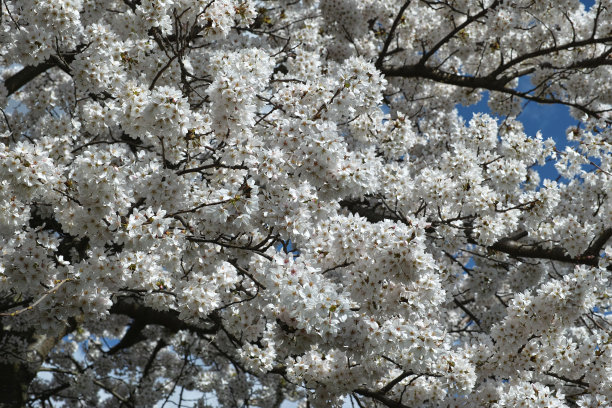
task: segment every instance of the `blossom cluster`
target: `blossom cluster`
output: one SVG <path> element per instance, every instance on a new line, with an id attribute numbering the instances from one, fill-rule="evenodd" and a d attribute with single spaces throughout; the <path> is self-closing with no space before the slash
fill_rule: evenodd
<path id="1" fill-rule="evenodd" d="M 0 370 L 9 367 L 23 373 L 0 387 L 0 405 L 151 406 L 193 394 L 198 407 L 280 407 L 286 399 L 304 407 L 340 407 L 350 398 L 360 407 L 600 407 L 612 405 L 612 343 L 610 313 L 612 253 L 612 77 L 609 67 L 612 6 L 603 0 L 588 8 L 578 1 L 478 0 L 405 1 L 343 0 L 3 0 L 0 9 Z M 578 123 L 561 135 L 526 132 L 520 120 L 527 103 L 565 104 Z M 461 117 L 455 104 L 471 105 L 486 97 L 491 113 Z M 560 177 L 551 179 L 538 170 L 550 162 Z"/>

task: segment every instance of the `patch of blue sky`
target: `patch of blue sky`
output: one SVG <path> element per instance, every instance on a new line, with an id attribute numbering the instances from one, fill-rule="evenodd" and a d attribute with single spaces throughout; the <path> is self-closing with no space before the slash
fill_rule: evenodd
<path id="1" fill-rule="evenodd" d="M 285 240 L 287 241 L 282 240 L 277 244 L 275 248 L 278 252 L 282 251 L 286 254 L 292 253 L 294 258 L 294 259 L 298 257 L 300 253 L 300 251 L 296 248 L 295 247 L 291 240 L 292 239 Z"/>
<path id="2" fill-rule="evenodd" d="M 595 306 L 591 309 L 593 313 L 597 313 L 606 316 L 608 316 L 612 315 L 612 306 Z"/>
<path id="3" fill-rule="evenodd" d="M 595 4 L 595 0 L 581 0 L 581 2 L 586 6 L 584 7 L 588 10 Z"/>

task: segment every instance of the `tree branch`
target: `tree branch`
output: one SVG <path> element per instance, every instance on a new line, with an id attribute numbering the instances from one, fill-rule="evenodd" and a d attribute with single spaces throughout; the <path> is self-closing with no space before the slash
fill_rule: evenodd
<path id="1" fill-rule="evenodd" d="M 450 41 L 453 37 L 470 24 L 475 21 L 484 16 L 491 10 L 496 8 L 500 4 L 500 0 L 496 0 L 487 8 L 485 8 L 480 12 L 472 16 L 468 16 L 466 20 L 461 24 L 456 27 L 437 43 L 428 51 L 424 54 L 418 63 L 418 65 L 424 65 L 429 58 L 433 55 L 445 44 Z"/>
<path id="2" fill-rule="evenodd" d="M 388 55 L 388 49 L 390 45 L 393 38 L 395 32 L 401 21 L 403 14 L 410 4 L 412 0 L 407 0 L 400 9 L 393 22 L 390 30 L 386 38 L 382 49 L 375 63 L 376 68 L 381 69 L 383 65 L 384 58 Z"/>
<path id="3" fill-rule="evenodd" d="M 213 325 L 207 328 L 199 327 L 185 322 L 179 318 L 179 312 L 172 310 L 160 311 L 143 305 L 131 296 L 120 296 L 115 299 L 113 305 L 109 311 L 112 314 L 121 314 L 132 318 L 144 325 L 153 324 L 162 326 L 173 332 L 177 332 L 181 330 L 187 330 L 202 335 L 209 335 L 217 333 L 219 329 L 219 325 L 213 321 Z"/>
<path id="4" fill-rule="evenodd" d="M 600 250 L 612 236 L 612 228 L 608 228 L 601 233 L 593 242 L 589 248 L 581 255 L 576 257 L 572 257 L 566 253 L 565 249 L 559 246 L 555 246 L 551 248 L 546 248 L 538 244 L 527 244 L 518 241 L 527 236 L 527 232 L 520 231 L 508 237 L 501 239 L 487 248 L 504 253 L 513 257 L 522 258 L 545 259 L 581 265 L 586 265 L 596 267 L 598 266 L 598 255 Z M 373 223 L 379 222 L 386 219 L 402 222 L 397 216 L 388 216 L 379 212 L 374 210 L 368 203 L 343 200 L 339 204 L 351 212 L 364 217 Z M 478 245 L 478 243 L 470 236 L 468 236 L 468 243 Z"/>
<path id="5" fill-rule="evenodd" d="M 372 391 L 365 389 L 357 389 L 353 391 L 360 395 L 371 398 L 380 402 L 390 408 L 409 408 L 409 407 L 399 402 L 386 397 L 383 393 L 379 392 Z"/>
<path id="6" fill-rule="evenodd" d="M 4 84 L 8 92 L 7 96 L 11 95 L 41 74 L 54 67 L 60 67 L 65 70 L 69 70 L 67 65 L 73 62 L 77 54 L 83 51 L 88 45 L 83 44 L 77 47 L 76 51 L 58 54 L 58 56 L 53 56 L 44 62 L 34 66 L 27 66 L 5 80 Z"/>

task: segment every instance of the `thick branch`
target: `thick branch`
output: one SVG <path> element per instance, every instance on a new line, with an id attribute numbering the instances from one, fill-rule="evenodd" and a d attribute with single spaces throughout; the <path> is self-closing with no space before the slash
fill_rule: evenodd
<path id="1" fill-rule="evenodd" d="M 598 265 L 598 254 L 606 243 L 612 236 L 612 228 L 607 228 L 597 237 L 596 237 L 590 247 L 581 255 L 576 257 L 572 257 L 566 253 L 565 249 L 559 246 L 554 246 L 550 249 L 537 244 L 530 244 L 518 241 L 527 236 L 526 232 L 522 231 L 500 240 L 487 248 L 501 252 L 516 258 L 526 258 L 543 259 L 597 267 Z M 373 223 L 379 222 L 387 219 L 402 222 L 397 216 L 376 211 L 369 203 L 346 200 L 340 202 L 340 205 L 353 213 L 359 214 Z M 473 244 L 478 244 L 472 237 L 468 236 L 468 243 Z"/>
<path id="2" fill-rule="evenodd" d="M 137 320 L 132 323 L 127 331 L 121 340 L 107 352 L 112 355 L 117 353 L 122 350 L 130 347 L 146 339 L 145 335 L 142 335 L 142 331 L 145 327 L 145 324 L 138 320 Z"/>
<path id="3" fill-rule="evenodd" d="M 409 376 L 414 375 L 414 373 L 410 371 L 405 371 L 390 382 L 378 391 L 381 394 L 385 394 L 390 391 L 393 387 L 403 380 Z"/>
<path id="4" fill-rule="evenodd" d="M 506 87 L 509 82 L 518 76 L 515 74 L 506 76 L 502 75 L 509 69 L 527 60 L 541 56 L 550 55 L 562 51 L 594 44 L 606 43 L 612 41 L 612 37 L 596 38 L 579 41 L 575 41 L 557 46 L 544 48 L 517 57 L 500 66 L 485 76 L 466 76 L 441 70 L 435 67 L 428 66 L 420 62 L 414 65 L 408 65 L 399 67 L 379 68 L 386 77 L 419 78 L 428 79 L 440 83 L 475 89 L 484 89 L 516 96 L 531 101 L 544 104 L 561 104 L 575 108 L 593 117 L 599 117 L 600 112 L 590 109 L 585 105 L 571 102 L 552 97 L 542 97 Z M 603 53 L 600 57 L 578 62 L 574 68 L 594 68 L 600 65 L 610 65 L 606 58 L 608 53 Z M 528 74 L 534 71 L 534 66 L 524 71 Z M 435 46 L 440 48 L 442 43 Z M 425 52 L 424 57 L 430 53 Z M 533 63 L 538 66 L 543 64 Z"/>
<path id="5" fill-rule="evenodd" d="M 56 66 L 55 62 L 47 61 L 35 66 L 27 66 L 15 74 L 10 77 L 6 79 L 4 84 L 8 92 L 8 95 L 11 95 L 32 80 L 52 67 Z"/>
<path id="6" fill-rule="evenodd" d="M 365 389 L 356 389 L 354 392 L 360 395 L 371 398 L 381 403 L 390 408 L 409 408 L 409 407 L 399 402 L 386 397 L 383 393 L 379 392 L 372 391 Z"/>
<path id="7" fill-rule="evenodd" d="M 489 74 L 489 76 L 496 77 L 511 67 L 532 58 L 549 55 L 562 51 L 594 44 L 612 42 L 612 37 L 605 37 L 596 39 L 591 38 L 580 41 L 574 41 L 564 44 L 556 46 L 542 48 L 529 53 L 524 54 L 517 57 L 500 66 L 494 71 Z"/>
<path id="8" fill-rule="evenodd" d="M 550 371 L 549 371 L 542 373 L 544 374 L 558 379 L 568 383 L 574 384 L 581 387 L 588 388 L 590 384 L 582 380 L 584 376 L 579 379 L 575 380 L 559 374 L 554 373 Z"/>
<path id="9" fill-rule="evenodd" d="M 381 69 L 384 59 L 388 54 L 388 50 L 392 40 L 395 32 L 401 21 L 404 13 L 410 4 L 412 0 L 407 0 L 400 9 L 393 22 L 390 30 L 386 38 L 382 49 L 375 64 L 378 69 Z"/>
<path id="10" fill-rule="evenodd" d="M 420 65 L 424 65 L 426 61 L 438 51 L 441 47 L 447 43 L 456 35 L 470 24 L 475 21 L 486 15 L 489 11 L 496 8 L 500 4 L 500 0 L 496 0 L 487 8 L 485 8 L 478 13 L 472 16 L 468 16 L 468 18 L 461 24 L 456 27 L 437 43 L 428 51 L 423 55 L 419 62 Z"/>
<path id="11" fill-rule="evenodd" d="M 181 330 L 187 330 L 202 335 L 209 335 L 214 334 L 219 330 L 219 325 L 215 323 L 208 328 L 204 328 L 189 324 L 179 319 L 179 312 L 171 310 L 165 311 L 160 311 L 143 305 L 134 298 L 127 296 L 121 296 L 116 299 L 110 310 L 111 314 L 120 314 L 128 316 L 144 325 L 153 324 L 162 326 L 173 332 L 177 332 Z"/>
<path id="12" fill-rule="evenodd" d="M 612 228 L 607 228 L 593 241 L 589 248 L 585 251 L 584 256 L 598 256 L 600 252 L 603 248 L 607 242 L 612 236 Z"/>
<path id="13" fill-rule="evenodd" d="M 27 66 L 22 69 L 21 70 L 5 80 L 4 84 L 8 92 L 9 96 L 14 93 L 41 74 L 54 67 L 61 67 L 64 69 L 69 69 L 65 65 L 73 62 L 78 52 L 82 51 L 86 46 L 83 45 L 78 48 L 76 52 L 73 52 L 61 54 L 57 57 L 53 56 L 46 61 L 35 66 Z"/>
<path id="14" fill-rule="evenodd" d="M 546 248 L 539 245 L 526 244 L 509 238 L 503 238 L 488 248 L 498 251 L 517 258 L 528 258 L 545 259 L 576 264 L 580 264 L 592 266 L 597 266 L 598 262 L 597 258 L 592 256 L 583 256 L 573 257 L 569 256 L 563 248 L 555 246 L 551 248 Z"/>
<path id="15" fill-rule="evenodd" d="M 19 336 L 28 342 L 27 351 L 23 354 L 24 358 L 20 361 L 0 363 L 0 407 L 18 407 L 23 406 L 27 400 L 27 391 L 31 382 L 35 378 L 37 373 L 51 351 L 64 336 L 75 330 L 80 321 L 79 318 L 71 318 L 58 332 L 53 335 L 44 333 L 24 333 L 22 337 L 19 333 L 8 330 L 4 331 L 0 326 L 0 338 L 4 336 Z"/>

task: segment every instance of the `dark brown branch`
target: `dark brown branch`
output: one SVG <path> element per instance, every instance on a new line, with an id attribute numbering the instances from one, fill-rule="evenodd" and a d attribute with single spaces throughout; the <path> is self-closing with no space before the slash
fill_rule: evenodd
<path id="1" fill-rule="evenodd" d="M 379 394 L 385 394 L 390 391 L 393 387 L 404 379 L 411 375 L 414 375 L 414 373 L 409 371 L 406 371 L 391 381 L 377 392 L 381 393 Z"/>
<path id="2" fill-rule="evenodd" d="M 24 312 L 31 310 L 35 307 L 41 302 L 48 296 L 56 292 L 61 286 L 67 282 L 74 280 L 70 278 L 66 278 L 58 283 L 57 285 L 44 292 L 44 294 L 33 303 L 24 308 L 11 312 L 6 312 L 0 313 L 0 316 L 12 316 L 10 317 L 16 316 Z"/>
<path id="3" fill-rule="evenodd" d="M 410 4 L 412 0 L 407 0 L 400 9 L 393 22 L 388 34 L 386 38 L 382 49 L 375 63 L 376 68 L 381 69 L 383 65 L 384 58 L 388 55 L 388 50 L 393 38 L 395 32 L 401 21 L 403 14 Z"/>
<path id="4" fill-rule="evenodd" d="M 141 380 L 145 378 L 148 374 L 159 351 L 163 349 L 167 344 L 164 339 L 160 339 L 157 343 L 148 360 L 143 370 L 143 374 L 142 375 Z"/>
<path id="5" fill-rule="evenodd" d="M 481 325 L 480 327 L 480 322 L 478 318 L 465 306 L 466 302 L 460 302 L 457 298 L 453 298 L 454 302 L 456 306 L 460 308 L 463 312 L 467 314 L 472 321 L 482 329 Z"/>
<path id="6" fill-rule="evenodd" d="M 593 117 L 599 117 L 600 112 L 592 110 L 583 105 L 555 98 L 548 98 L 532 95 L 526 92 L 523 92 L 504 86 L 515 77 L 503 78 L 497 78 L 490 75 L 483 77 L 472 77 L 446 72 L 436 68 L 426 66 L 414 65 L 397 68 L 383 69 L 382 73 L 388 77 L 417 78 L 429 79 L 435 82 L 474 89 L 483 89 L 507 94 L 531 101 L 543 104 L 561 104 L 575 108 Z"/>
<path id="7" fill-rule="evenodd" d="M 129 401 L 128 397 L 124 397 L 121 395 L 114 389 L 110 386 L 108 386 L 102 382 L 96 379 L 95 379 L 91 382 L 96 385 L 105 391 L 109 393 L 122 403 L 120 407 L 126 406 L 129 408 L 134 408 L 134 404 Z"/>
<path id="8" fill-rule="evenodd" d="M 52 56 L 46 61 L 35 66 L 27 66 L 5 80 L 4 84 L 8 92 L 8 96 L 14 93 L 41 74 L 54 67 L 59 67 L 65 71 L 69 72 L 68 64 L 73 62 L 77 54 L 84 50 L 89 45 L 79 45 L 76 51 L 59 54 L 58 56 Z"/>
<path id="9" fill-rule="evenodd" d="M 132 297 L 126 296 L 120 296 L 114 300 L 114 304 L 110 309 L 110 314 L 119 314 L 128 316 L 145 325 L 151 324 L 160 325 L 173 332 L 177 332 L 181 330 L 187 330 L 202 335 L 209 335 L 217 333 L 219 326 L 215 321 L 210 327 L 204 328 L 187 323 L 179 319 L 179 312 L 171 310 L 163 311 L 156 310 L 150 307 L 142 305 L 139 301 Z"/>
<path id="10" fill-rule="evenodd" d="M 612 41 L 612 37 L 604 37 L 596 39 L 591 38 L 580 41 L 574 41 L 564 44 L 550 47 L 542 48 L 532 52 L 524 54 L 515 58 L 500 66 L 487 76 L 496 77 L 505 71 L 509 68 L 529 59 L 542 56 L 553 54 L 557 52 L 579 47 L 601 43 L 604 43 Z"/>
<path id="11" fill-rule="evenodd" d="M 346 261 L 341 264 L 331 267 L 321 272 L 321 274 L 325 274 L 341 268 L 343 268 L 354 264 L 354 262 L 348 262 Z"/>
<path id="12" fill-rule="evenodd" d="M 612 228 L 608 228 L 603 231 L 592 243 L 589 248 L 585 251 L 584 256 L 598 256 L 601 250 L 607 242 L 612 236 Z"/>
<path id="13" fill-rule="evenodd" d="M 375 400 L 381 403 L 390 408 L 410 408 L 400 402 L 396 401 L 385 396 L 383 393 L 379 392 L 372 391 L 365 389 L 356 389 L 354 392 L 358 394 Z"/>
<path id="14" fill-rule="evenodd" d="M 468 16 L 468 18 L 461 24 L 456 27 L 451 31 L 442 39 L 437 43 L 428 51 L 423 55 L 418 64 L 424 65 L 429 58 L 433 55 L 443 46 L 450 41 L 453 37 L 470 24 L 475 21 L 486 15 L 489 11 L 496 8 L 500 4 L 500 0 L 496 0 L 487 8 L 485 8 L 480 12 L 472 16 Z"/>
<path id="15" fill-rule="evenodd" d="M 252 281 L 253 281 L 258 288 L 265 290 L 267 288 L 262 284 L 258 281 L 258 280 L 254 278 L 250 272 L 243 268 L 238 265 L 237 260 L 229 260 L 230 264 L 232 264 L 239 274 L 246 276 Z"/>
<path id="16" fill-rule="evenodd" d="M 522 258 L 535 258 L 552 260 L 576 264 L 582 264 L 592 266 L 598 266 L 598 260 L 592 256 L 584 256 L 572 257 L 568 255 L 564 249 L 558 246 L 547 248 L 537 245 L 525 244 L 509 238 L 504 238 L 489 247 L 490 249 L 502 252 L 513 257 Z"/>
<path id="17" fill-rule="evenodd" d="M 503 93 L 542 104 L 561 104 L 575 108 L 593 117 L 598 117 L 602 112 L 589 109 L 587 105 L 565 101 L 555 97 L 544 97 L 506 87 L 509 82 L 518 77 L 532 73 L 537 68 L 529 67 L 525 71 L 506 76 L 502 76 L 508 69 L 525 61 L 536 57 L 550 55 L 560 51 L 596 44 L 605 43 L 612 41 L 612 37 L 592 38 L 579 41 L 573 41 L 565 44 L 544 48 L 522 55 L 502 64 L 495 70 L 484 76 L 466 76 L 441 70 L 435 67 L 427 66 L 420 62 L 414 65 L 408 65 L 399 67 L 379 68 L 386 77 L 419 78 L 428 79 L 440 83 L 475 89 L 483 89 Z M 605 52 L 596 58 L 577 62 L 576 68 L 594 68 L 601 65 L 610 65 L 606 58 L 609 53 Z M 424 56 L 428 55 L 427 51 Z"/>
<path id="18" fill-rule="evenodd" d="M 10 335 L 20 337 L 29 344 L 22 360 L 3 362 L 0 363 L 0 407 L 19 407 L 23 406 L 27 400 L 27 391 L 30 384 L 53 348 L 59 343 L 64 336 L 74 331 L 81 322 L 82 317 L 69 318 L 65 325 L 62 326 L 58 332 L 53 335 L 43 333 L 23 334 L 4 329 L 1 334 L 4 336 Z"/>
<path id="19" fill-rule="evenodd" d="M 4 84 L 8 92 L 9 96 L 14 93 L 29 82 L 52 67 L 56 66 L 55 62 L 47 61 L 42 63 L 35 66 L 27 66 L 15 74 L 5 80 Z"/>
<path id="20" fill-rule="evenodd" d="M 27 402 L 44 401 L 48 400 L 56 395 L 62 391 L 72 386 L 68 383 L 64 383 L 56 387 L 43 391 L 37 394 L 35 393 L 33 394 L 36 395 L 28 399 Z"/>
<path id="21" fill-rule="evenodd" d="M 564 376 L 549 371 L 542 373 L 549 376 L 550 376 L 568 383 L 574 384 L 581 387 L 588 388 L 589 388 L 589 384 L 581 380 L 584 376 L 577 380 L 574 380 Z"/>
<path id="22" fill-rule="evenodd" d="M 146 339 L 146 337 L 142 334 L 142 330 L 147 326 L 140 321 L 135 320 L 131 325 L 121 340 L 114 346 L 108 351 L 108 354 L 113 355 L 124 349 L 130 348 L 132 346 Z"/>
<path id="23" fill-rule="evenodd" d="M 612 228 L 603 231 L 593 242 L 590 248 L 585 251 L 582 255 L 575 257 L 568 255 L 563 247 L 557 246 L 548 249 L 539 244 L 529 244 L 518 241 L 527 236 L 527 232 L 520 231 L 508 237 L 501 239 L 492 245 L 486 248 L 501 252 L 516 258 L 523 258 L 544 259 L 569 263 L 580 265 L 598 266 L 598 253 L 605 244 L 612 236 Z M 374 223 L 387 219 L 402 222 L 397 216 L 388 216 L 376 211 L 366 202 L 358 202 L 346 200 L 340 202 L 340 205 L 352 212 L 364 217 L 369 221 Z M 478 245 L 472 236 L 468 236 L 468 243 Z M 465 233 L 470 233 L 468 228 Z M 436 229 L 433 225 L 432 229 Z"/>
<path id="24" fill-rule="evenodd" d="M 184 169 L 176 172 L 177 175 L 182 175 L 190 173 L 198 172 L 209 169 L 214 169 L 223 168 L 227 169 L 246 170 L 249 168 L 243 165 L 228 165 L 217 162 L 214 163 L 200 166 L 194 168 Z"/>
<path id="25" fill-rule="evenodd" d="M 237 245 L 231 244 L 224 240 L 220 237 L 215 239 L 210 239 L 194 236 L 187 236 L 186 239 L 191 242 L 208 243 L 218 245 L 222 247 L 253 252 L 264 258 L 271 261 L 272 257 L 266 254 L 267 247 L 265 248 L 261 247 L 270 239 L 266 238 L 261 242 L 254 246 L 246 245 Z M 272 244 L 275 241 L 271 241 Z"/>

